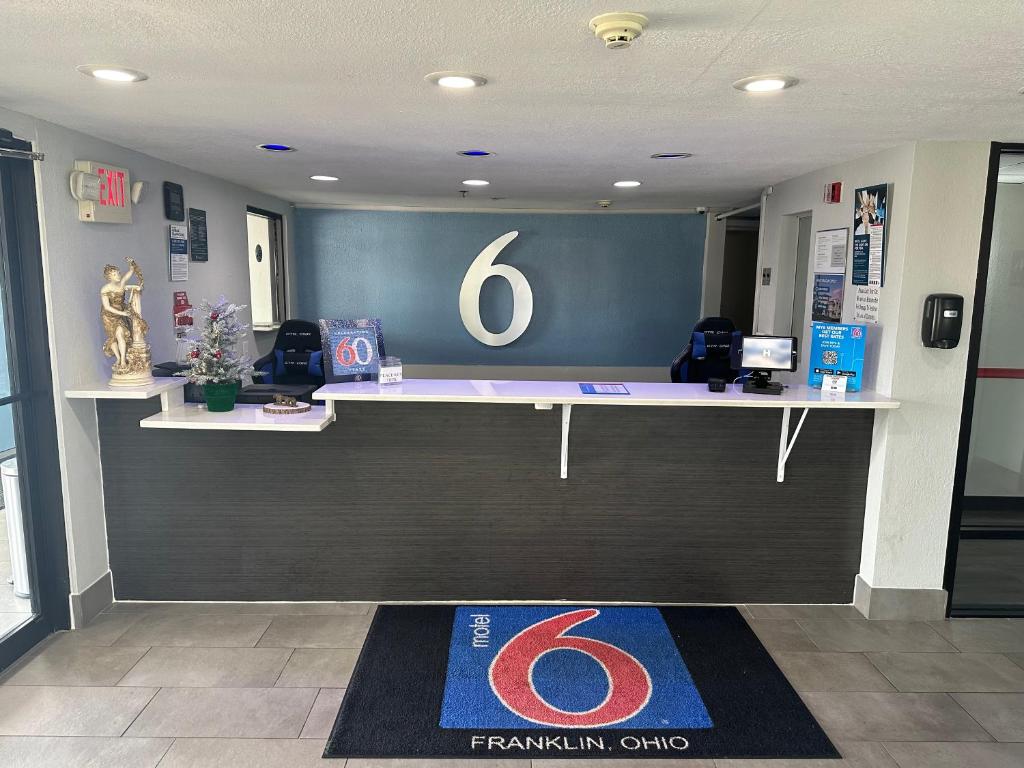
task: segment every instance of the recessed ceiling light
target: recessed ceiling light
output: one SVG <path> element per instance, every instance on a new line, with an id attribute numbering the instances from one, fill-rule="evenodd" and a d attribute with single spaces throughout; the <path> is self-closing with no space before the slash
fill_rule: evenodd
<path id="1" fill-rule="evenodd" d="M 292 146 L 275 143 L 265 143 L 257 146 L 258 148 L 268 152 L 278 153 L 291 152 L 297 151 Z"/>
<path id="2" fill-rule="evenodd" d="M 138 82 L 143 81 L 148 79 L 148 75 L 140 71 L 118 67 L 107 66 L 82 65 L 76 67 L 77 71 L 101 80 L 124 83 Z"/>
<path id="3" fill-rule="evenodd" d="M 791 87 L 799 82 L 796 78 L 783 75 L 760 75 L 742 79 L 733 83 L 734 88 L 747 92 L 761 93 L 778 91 Z"/>
<path id="4" fill-rule="evenodd" d="M 471 186 L 480 186 L 480 187 L 489 185 L 489 181 L 480 179 L 469 179 L 462 182 L 464 185 Z"/>
<path id="5" fill-rule="evenodd" d="M 622 180 L 614 182 L 614 186 L 622 188 L 632 187 L 636 187 L 640 186 L 642 182 L 635 180 Z"/>
<path id="6" fill-rule="evenodd" d="M 462 150 L 457 152 L 457 154 L 462 156 L 469 157 L 484 157 L 493 156 L 494 153 L 485 150 L 475 149 L 470 150 Z"/>
<path id="7" fill-rule="evenodd" d="M 484 76 L 468 73 L 449 71 L 442 71 L 429 74 L 425 77 L 427 81 L 442 87 L 452 89 L 467 89 L 482 86 L 488 82 Z"/>
<path id="8" fill-rule="evenodd" d="M 683 159 L 692 157 L 692 153 L 684 152 L 666 152 L 662 153 L 656 153 L 649 156 L 653 159 Z"/>
<path id="9" fill-rule="evenodd" d="M 310 179 L 315 181 L 322 182 L 335 182 L 339 180 L 339 178 L 335 176 L 329 175 L 318 175 L 320 174 L 310 176 Z"/>

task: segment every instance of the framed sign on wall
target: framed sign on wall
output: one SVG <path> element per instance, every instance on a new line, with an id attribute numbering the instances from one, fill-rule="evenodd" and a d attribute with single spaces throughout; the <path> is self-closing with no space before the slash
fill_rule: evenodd
<path id="1" fill-rule="evenodd" d="M 372 380 L 377 378 L 380 358 L 385 354 L 380 318 L 365 319 L 320 320 L 325 378 L 328 383 Z"/>

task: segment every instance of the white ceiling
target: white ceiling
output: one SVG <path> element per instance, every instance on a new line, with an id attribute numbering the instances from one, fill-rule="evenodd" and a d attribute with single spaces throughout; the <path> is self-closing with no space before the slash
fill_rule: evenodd
<path id="1" fill-rule="evenodd" d="M 866 4 L 861 0 L 450 0 L 372 2 L 235 0 L 1 0 L 0 5 L 0 104 L 297 202 L 588 209 L 600 198 L 614 199 L 616 209 L 666 209 L 747 202 L 765 185 L 914 139 L 1024 140 L 1024 76 L 1020 31 L 1024 26 L 1022 0 L 895 0 Z M 647 33 L 629 50 L 607 51 L 587 28 L 593 14 L 625 9 L 643 12 L 652 19 Z M 751 96 L 732 89 L 733 80 L 758 73 L 783 73 L 800 78 L 800 85 L 781 93 Z M 128 87 L 99 82 L 75 72 L 78 64 L 115 64 L 147 72 L 151 80 Z M 423 75 L 437 70 L 468 70 L 486 75 L 490 84 L 468 92 L 449 92 L 423 82 Z M 253 147 L 267 141 L 292 143 L 300 152 L 270 157 Z M 483 177 L 493 184 L 459 200 L 462 179 Z M 658 151 L 693 151 L 692 160 L 655 161 L 647 157 Z M 455 151 L 485 147 L 497 157 L 466 160 Z M 307 180 L 313 172 L 341 176 L 342 182 L 328 186 Z M 612 189 L 612 180 L 638 178 L 645 184 L 634 190 Z"/>

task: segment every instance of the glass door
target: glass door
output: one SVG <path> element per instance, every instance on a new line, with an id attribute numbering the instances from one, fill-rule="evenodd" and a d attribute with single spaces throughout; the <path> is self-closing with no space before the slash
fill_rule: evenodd
<path id="1" fill-rule="evenodd" d="M 0 670 L 50 633 L 68 626 L 68 576 L 59 467 L 46 320 L 34 172 L 31 146 L 0 130 L 0 354 Z"/>
<path id="2" fill-rule="evenodd" d="M 953 517 L 958 526 L 950 548 L 956 558 L 947 565 L 947 588 L 951 589 L 951 614 L 956 615 L 1024 615 L 1024 149 L 1015 147 L 995 148 L 985 230 L 991 236 L 987 253 L 982 251 L 970 353 Z"/>

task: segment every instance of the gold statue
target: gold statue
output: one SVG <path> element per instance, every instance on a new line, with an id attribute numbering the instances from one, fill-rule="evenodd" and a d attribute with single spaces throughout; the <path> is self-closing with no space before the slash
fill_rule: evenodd
<path id="1" fill-rule="evenodd" d="M 102 348 L 105 355 L 114 358 L 110 386 L 139 386 L 153 382 L 150 348 L 145 339 L 148 326 L 141 313 L 141 295 L 144 289 L 144 279 L 140 268 L 132 257 L 125 257 L 130 269 L 123 275 L 116 266 L 106 265 L 102 271 L 107 282 L 101 289 L 101 318 L 107 339 Z M 137 284 L 128 284 L 133 275 L 137 278 Z"/>

